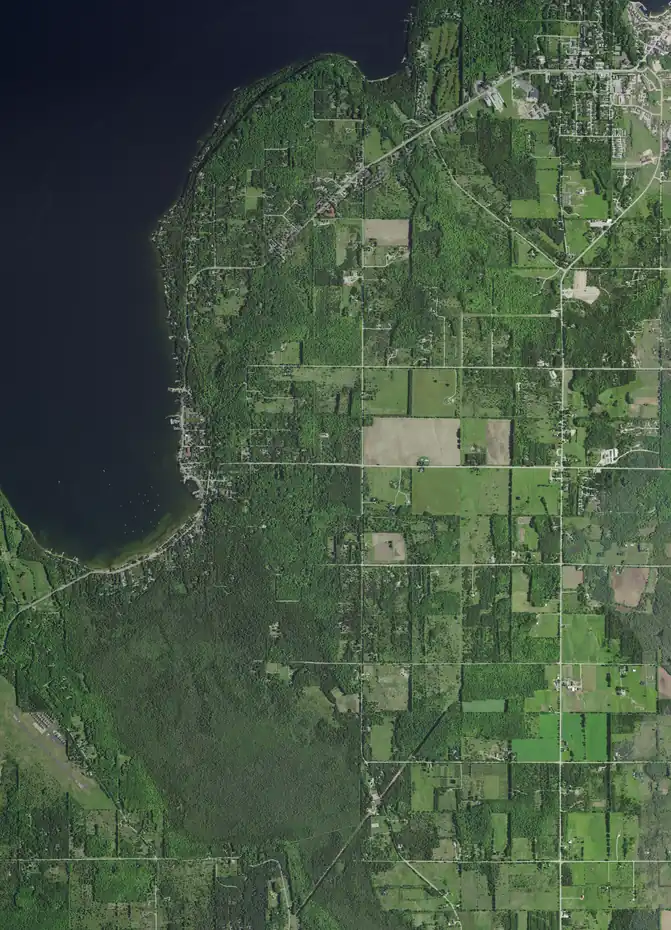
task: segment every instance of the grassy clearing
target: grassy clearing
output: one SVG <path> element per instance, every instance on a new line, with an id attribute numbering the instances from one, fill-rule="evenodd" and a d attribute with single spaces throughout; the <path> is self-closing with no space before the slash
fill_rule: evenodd
<path id="1" fill-rule="evenodd" d="M 358 268 L 361 264 L 361 222 L 356 220 L 337 220 L 336 225 L 336 250 L 335 261 L 338 268 L 346 265 Z"/>
<path id="2" fill-rule="evenodd" d="M 389 719 L 382 723 L 373 725 L 371 729 L 370 740 L 370 758 L 374 761 L 386 761 L 392 758 L 393 727 L 393 720 Z"/>
<path id="3" fill-rule="evenodd" d="M 21 607 L 47 595 L 51 590 L 44 564 L 39 561 L 19 558 L 19 549 L 24 538 L 24 529 L 10 508 L 0 508 L 0 557 L 4 566 L 5 592 L 0 582 L 0 607 L 2 603 L 2 592 L 10 594 L 15 607 Z M 45 608 L 52 606 L 45 603 Z"/>
<path id="4" fill-rule="evenodd" d="M 532 245 L 524 239 L 516 235 L 514 239 L 513 255 L 514 269 L 516 273 L 523 273 L 529 276 L 540 276 L 545 277 L 554 270 L 554 267 L 548 259 Z"/>
<path id="5" fill-rule="evenodd" d="M 390 503 L 397 507 L 410 502 L 409 493 L 402 490 L 406 485 L 410 488 L 410 471 L 397 468 L 371 468 L 365 470 L 365 479 L 368 489 L 368 497 L 383 503 Z"/>
<path id="6" fill-rule="evenodd" d="M 566 169 L 562 177 L 561 191 L 562 201 L 565 209 L 567 220 L 606 220 L 610 214 L 609 201 L 596 191 L 593 179 L 589 177 L 585 178 L 578 169 Z"/>
<path id="7" fill-rule="evenodd" d="M 515 469 L 512 473 L 512 514 L 539 515 L 558 515 L 561 492 L 560 482 L 550 480 L 551 470 L 543 468 L 530 468 L 526 470 Z"/>
<path id="8" fill-rule="evenodd" d="M 629 139 L 630 147 L 626 155 L 627 160 L 631 160 L 636 161 L 640 159 L 644 152 L 651 150 L 655 154 L 659 149 L 659 140 L 657 136 L 651 132 L 648 128 L 636 114 L 628 113 L 625 119 L 625 126 Z"/>
<path id="9" fill-rule="evenodd" d="M 460 560 L 465 563 L 486 563 L 494 560 L 494 552 L 491 533 L 489 515 L 467 515 L 460 518 Z"/>
<path id="10" fill-rule="evenodd" d="M 263 195 L 263 189 L 249 186 L 245 190 L 245 213 L 256 212 L 260 205 Z"/>
<path id="11" fill-rule="evenodd" d="M 391 146 L 391 143 L 387 138 L 383 142 L 379 129 L 373 126 L 368 129 L 364 138 L 364 159 L 367 164 L 380 158 Z"/>
<path id="12" fill-rule="evenodd" d="M 566 815 L 565 833 L 566 843 L 570 847 L 569 858 L 580 858 L 588 860 L 598 860 L 602 861 L 608 859 L 608 841 L 606 820 L 605 813 L 575 812 Z"/>
<path id="13" fill-rule="evenodd" d="M 508 512 L 508 504 L 510 473 L 505 469 L 469 469 L 460 472 L 461 480 L 461 510 L 463 514 L 475 513 L 490 514 L 503 514 Z"/>
<path id="14" fill-rule="evenodd" d="M 271 371 L 270 376 L 274 382 L 312 382 L 326 388 L 341 387 L 353 388 L 357 384 L 359 377 L 359 369 L 351 367 L 341 367 L 317 366 L 313 367 L 303 366 L 296 366 L 284 371 Z M 263 370 L 260 371 L 263 376 Z"/>
<path id="15" fill-rule="evenodd" d="M 428 513 L 438 515 L 462 515 L 469 516 L 478 515 L 504 514 L 508 512 L 509 472 L 505 469 L 444 469 L 427 467 L 424 473 L 413 469 L 412 484 L 412 507 L 414 513 Z"/>
<path id="16" fill-rule="evenodd" d="M 545 171 L 558 171 L 561 164 L 561 158 L 558 156 L 536 156 L 535 162 L 537 177 Z"/>
<path id="17" fill-rule="evenodd" d="M 557 714 L 538 714 L 535 719 L 537 732 L 535 736 L 524 738 L 514 738 L 511 742 L 511 749 L 517 762 L 556 762 L 558 755 L 558 740 L 559 730 Z"/>
<path id="18" fill-rule="evenodd" d="M 538 162 L 536 162 L 536 179 L 541 197 L 556 197 L 557 190 L 559 183 L 559 173 L 558 168 L 547 168 L 543 170 L 539 170 Z"/>
<path id="19" fill-rule="evenodd" d="M 374 415 L 394 415 L 405 416 L 408 412 L 409 372 L 404 369 L 368 369 L 364 371 L 364 389 L 365 393 L 364 410 L 365 414 Z"/>
<path id="20" fill-rule="evenodd" d="M 418 514 L 425 513 L 440 515 L 460 514 L 461 510 L 461 488 L 460 473 L 455 469 L 427 468 L 424 472 L 412 471 L 412 512 Z"/>
<path id="21" fill-rule="evenodd" d="M 454 109 L 458 105 L 460 85 L 459 70 L 459 42 L 460 28 L 458 22 L 448 21 L 430 30 L 428 39 L 427 78 L 429 99 L 433 109 L 436 114 Z"/>
<path id="22" fill-rule="evenodd" d="M 550 193 L 540 193 L 538 200 L 532 199 L 517 199 L 511 201 L 511 212 L 513 218 L 552 218 L 557 216 L 558 208 L 556 197 Z"/>
<path id="23" fill-rule="evenodd" d="M 571 217 L 567 217 L 565 224 L 565 234 L 567 250 L 570 254 L 576 256 L 582 254 L 588 247 L 592 238 L 588 220 Z M 582 260 L 584 264 L 589 264 L 589 252 Z"/>
<path id="24" fill-rule="evenodd" d="M 321 120 L 315 124 L 315 131 L 316 151 L 315 160 L 317 170 L 330 171 L 339 173 L 351 170 L 360 154 L 362 145 L 361 132 L 361 124 L 354 120 L 340 119 L 342 120 Z"/>
<path id="25" fill-rule="evenodd" d="M 486 454 L 487 442 L 487 425 L 488 419 L 470 418 L 461 418 L 461 453 L 462 463 L 466 464 L 469 456 L 476 455 L 484 456 Z"/>
<path id="26" fill-rule="evenodd" d="M 564 616 L 563 659 L 568 662 L 580 661 L 587 662 L 608 662 L 616 658 L 614 650 L 607 641 L 605 635 L 605 616 L 596 614 L 571 614 Z"/>
<path id="27" fill-rule="evenodd" d="M 7 583 L 16 603 L 19 607 L 32 602 L 48 594 L 51 590 L 44 566 L 41 562 L 12 559 L 7 564 Z"/>
<path id="28" fill-rule="evenodd" d="M 427 772 L 421 767 L 416 765 L 411 767 L 411 807 L 413 811 L 434 811 L 434 783 Z"/>
<path id="29" fill-rule="evenodd" d="M 421 417 L 434 417 L 438 416 L 453 417 L 458 415 L 458 371 L 449 369 L 440 370 L 416 369 L 411 372 L 411 415 Z"/>
<path id="30" fill-rule="evenodd" d="M 609 215 L 609 203 L 600 194 L 594 193 L 587 193 L 583 199 L 580 212 L 580 214 L 588 219 L 603 220 L 607 219 Z"/>
<path id="31" fill-rule="evenodd" d="M 562 717 L 562 757 L 565 761 L 586 762 L 604 762 L 608 760 L 608 721 L 607 714 L 601 713 L 579 713 L 563 712 Z"/>

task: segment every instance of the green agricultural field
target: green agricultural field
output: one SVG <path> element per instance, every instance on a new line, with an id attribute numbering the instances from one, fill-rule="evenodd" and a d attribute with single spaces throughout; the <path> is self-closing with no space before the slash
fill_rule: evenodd
<path id="1" fill-rule="evenodd" d="M 532 735 L 521 738 L 515 738 L 511 740 L 511 748 L 515 761 L 520 763 L 539 762 L 556 762 L 558 755 L 558 722 L 555 714 L 541 714 L 535 718 Z"/>
<path id="2" fill-rule="evenodd" d="M 258 209 L 262 201 L 263 193 L 263 189 L 247 186 L 245 193 L 245 210 L 247 213 L 254 212 Z"/>
<path id="3" fill-rule="evenodd" d="M 604 615 L 588 614 L 563 615 L 563 645 L 562 656 L 568 662 L 578 660 L 588 662 L 607 662 L 617 658 L 618 652 L 618 642 L 606 641 L 605 628 L 605 619 Z"/>
<path id="4" fill-rule="evenodd" d="M 594 237 L 589 225 L 589 221 L 583 218 L 571 216 L 566 220 L 565 227 L 565 231 L 567 252 L 574 257 L 581 256 L 581 261 L 585 264 L 590 264 L 594 259 L 594 253 L 588 251 Z"/>
<path id="5" fill-rule="evenodd" d="M 424 472 L 414 471 L 412 479 L 412 508 L 414 513 L 457 514 L 461 513 L 461 475 L 453 469 L 427 468 Z"/>
<path id="6" fill-rule="evenodd" d="M 453 417 L 458 415 L 459 401 L 458 372 L 454 370 L 442 370 L 414 369 L 411 374 L 411 416 L 426 416 L 433 417 L 438 416 Z"/>
<path id="7" fill-rule="evenodd" d="M 367 163 L 375 161 L 383 155 L 386 149 L 390 148 L 390 146 L 385 146 L 378 128 L 374 126 L 366 134 L 364 138 L 364 156 Z"/>
<path id="8" fill-rule="evenodd" d="M 45 597 L 52 590 L 47 578 L 44 566 L 40 561 L 26 561 L 18 559 L 9 559 L 6 568 L 7 585 L 17 605 L 21 607 Z"/>
<path id="9" fill-rule="evenodd" d="M 409 372 L 403 369 L 393 369 L 370 369 L 365 371 L 364 379 L 364 386 L 366 397 L 364 408 L 367 415 L 394 415 L 405 416 L 408 411 Z"/>
<path id="10" fill-rule="evenodd" d="M 460 470 L 427 467 L 423 472 L 414 469 L 412 484 L 412 507 L 414 513 L 453 514 L 502 514 L 508 512 L 509 474 L 505 469 L 468 469 Z"/>
<path id="11" fill-rule="evenodd" d="M 551 259 L 548 258 L 545 253 L 540 251 L 527 241 L 517 237 L 514 240 L 514 257 L 515 273 L 522 276 L 544 278 L 550 273 L 552 273 L 553 265 Z"/>
<path id="12" fill-rule="evenodd" d="M 536 160 L 536 179 L 541 197 L 555 196 L 559 182 L 559 169 L 547 168 L 539 170 L 538 160 Z"/>
<path id="13" fill-rule="evenodd" d="M 549 469 L 531 468 L 527 470 L 512 469 L 512 512 L 517 514 L 544 515 L 558 516 L 561 491 L 561 486 Z"/>
<path id="14" fill-rule="evenodd" d="M 563 713 L 561 724 L 562 750 L 563 758 L 567 761 L 604 762 L 608 760 L 608 724 L 607 715 L 602 713 L 589 713 L 585 714 L 571 713 Z"/>
<path id="15" fill-rule="evenodd" d="M 410 502 L 410 471 L 396 468 L 374 468 L 365 471 L 364 477 L 368 490 L 368 500 L 374 499 L 384 504 L 389 503 L 399 506 L 407 506 Z"/>
<path id="16" fill-rule="evenodd" d="M 392 758 L 393 728 L 393 721 L 386 721 L 388 722 L 373 725 L 370 736 L 370 759 L 382 762 Z"/>
<path id="17" fill-rule="evenodd" d="M 556 197 L 550 193 L 540 192 L 538 200 L 513 200 L 511 204 L 512 216 L 515 218 L 549 218 L 557 215 L 557 204 Z"/>
<path id="18" fill-rule="evenodd" d="M 607 828 L 605 815 L 601 813 L 576 812 L 567 814 L 564 834 L 566 843 L 569 848 L 567 858 L 573 859 L 598 860 L 602 861 L 608 858 Z"/>
<path id="19" fill-rule="evenodd" d="M 630 667 L 629 665 L 613 666 L 582 663 L 563 665 L 562 674 L 567 680 L 575 683 L 575 689 L 569 688 L 571 693 L 564 697 L 563 706 L 567 711 L 586 711 L 590 713 L 610 712 L 615 713 L 655 713 L 657 708 L 657 677 L 656 668 L 643 665 Z"/>
<path id="20" fill-rule="evenodd" d="M 336 238 L 335 263 L 336 267 L 341 268 L 346 265 L 359 266 L 361 258 L 360 254 L 361 248 L 361 232 L 360 223 L 353 220 L 341 220 L 336 223 Z"/>

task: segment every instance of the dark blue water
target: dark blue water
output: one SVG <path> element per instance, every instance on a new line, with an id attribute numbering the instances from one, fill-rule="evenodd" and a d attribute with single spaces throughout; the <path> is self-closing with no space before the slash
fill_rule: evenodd
<path id="1" fill-rule="evenodd" d="M 404 23 L 410 0 L 341 0 L 335 5 L 304 1 L 140 0 L 136 3 L 95 4 L 75 2 L 15 6 L 12 22 L 4 22 L 0 67 L 3 145 L 0 149 L 2 290 L 0 486 L 42 542 L 86 558 L 117 552 L 151 532 L 168 513 L 177 519 L 193 505 L 174 461 L 178 441 L 167 420 L 175 406 L 167 389 L 176 376 L 148 234 L 178 193 L 198 142 L 233 89 L 293 61 L 329 50 L 355 58 L 371 78 L 396 71 L 404 51 Z"/>
<path id="2" fill-rule="evenodd" d="M 662 12 L 668 8 L 670 0 L 643 0 L 646 9 L 648 13 L 657 14 Z"/>

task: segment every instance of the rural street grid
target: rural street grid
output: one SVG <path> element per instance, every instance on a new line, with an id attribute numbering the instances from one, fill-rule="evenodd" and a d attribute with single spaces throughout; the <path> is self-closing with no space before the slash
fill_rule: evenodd
<path id="1" fill-rule="evenodd" d="M 613 566 L 612 564 L 579 562 L 569 563 L 564 560 L 563 533 L 565 472 L 589 472 L 594 470 L 593 466 L 565 464 L 563 447 L 566 440 L 564 418 L 560 418 L 560 452 L 558 465 L 552 466 L 530 466 L 498 465 L 478 466 L 482 469 L 531 470 L 551 471 L 559 474 L 560 480 L 559 511 L 560 549 L 558 562 L 549 564 L 555 565 L 560 574 L 565 565 L 593 566 L 605 569 L 625 566 Z M 381 793 L 375 814 L 370 812 L 361 820 L 347 841 L 307 895 L 291 913 L 298 914 L 318 889 L 323 881 L 365 825 L 377 812 L 384 799 L 407 766 L 413 764 L 427 764 L 412 757 L 406 761 L 398 760 L 376 763 L 377 765 L 396 767 L 396 772 Z M 0 654 L 6 652 L 8 638 L 12 625 L 20 614 L 36 606 L 61 591 L 95 574 L 119 574 L 136 564 L 156 557 L 184 534 L 182 530 L 176 536 L 154 553 L 144 557 L 137 558 L 127 565 L 113 570 L 94 570 L 88 571 L 56 588 L 48 594 L 20 608 L 10 620 L 4 634 Z M 8 861 L 20 863 L 46 862 L 59 863 L 57 862 L 136 861 L 158 862 L 163 861 L 182 861 L 212 863 L 231 861 L 228 857 L 199 857 L 192 859 L 185 857 L 155 857 L 46 857 L 12 858 Z M 638 859 L 612 860 L 574 860 L 565 858 L 562 853 L 562 825 L 560 816 L 558 826 L 559 857 L 554 859 L 530 860 L 494 860 L 498 865 L 507 862 L 541 862 L 557 865 L 560 873 L 559 886 L 559 911 L 562 912 L 563 896 L 561 877 L 561 866 L 565 863 L 580 863 L 595 864 L 632 862 L 632 871 L 636 864 L 667 864 L 669 860 Z M 383 468 L 388 466 L 373 466 L 364 464 L 363 443 L 361 443 L 361 461 L 354 463 L 337 462 L 241 461 L 221 463 L 222 467 L 237 468 L 267 466 L 273 467 L 277 466 L 290 467 L 295 466 L 319 468 L 324 467 L 335 468 L 339 467 L 358 468 L 362 471 L 367 468 Z M 575 367 L 567 364 L 564 349 L 562 344 L 562 366 L 543 368 L 535 366 L 471 366 L 463 364 L 463 354 L 459 365 L 422 366 L 422 370 L 428 369 L 445 370 L 533 370 L 537 371 L 550 370 L 561 373 L 562 385 L 562 403 L 567 394 L 568 386 L 566 382 L 567 372 Z M 366 170 L 403 150 L 420 138 L 427 135 L 431 138 L 431 133 L 450 120 L 461 111 L 475 102 L 476 97 L 449 113 L 443 115 L 411 136 L 399 145 L 366 166 Z M 559 274 L 561 284 L 569 273 L 581 268 L 580 261 L 586 253 L 598 243 L 647 192 L 653 183 L 659 180 L 659 162 L 648 184 L 640 194 L 612 224 L 609 229 L 596 238 L 571 264 L 563 268 L 553 263 L 556 269 L 552 276 Z M 365 326 L 362 313 L 361 324 L 361 356 L 360 365 L 305 365 L 300 367 L 341 370 L 359 367 L 360 371 L 361 385 L 363 389 L 366 370 L 385 369 L 407 369 L 413 366 L 375 365 L 365 364 Z M 509 563 L 450 563 L 446 565 L 439 565 L 431 563 L 416 563 L 393 566 L 401 569 L 418 568 L 435 568 L 444 567 L 457 570 L 464 567 L 479 568 L 523 568 L 529 563 L 511 562 Z M 387 568 L 392 566 L 368 564 L 364 560 L 363 546 L 360 546 L 361 558 L 358 566 L 354 565 L 327 563 L 338 568 L 359 568 L 361 575 L 360 598 L 360 618 L 362 622 L 361 650 L 364 655 L 363 625 L 364 611 L 364 573 L 379 568 Z M 500 663 L 508 665 L 546 665 L 580 664 L 575 662 L 563 663 L 563 585 L 559 587 L 559 658 L 557 663 Z M 603 371 L 621 372 L 626 371 L 649 371 L 662 372 L 671 371 L 671 365 L 667 366 L 660 365 L 653 367 L 610 367 L 582 369 L 578 367 L 576 370 Z M 560 774 L 560 787 L 559 808 L 561 812 L 561 773 L 563 762 L 561 749 L 562 689 L 559 688 L 559 759 L 547 763 L 516 762 L 517 765 L 531 764 L 558 765 Z M 587 271 L 641 271 L 658 273 L 671 271 L 671 267 L 661 265 L 661 256 L 659 266 L 654 268 L 631 266 L 605 269 L 586 266 Z M 426 884 L 440 893 L 456 915 L 454 908 L 447 895 L 435 886 L 417 867 L 422 865 L 423 860 L 406 860 L 400 857 Z M 384 662 L 385 665 L 411 666 L 460 665 L 491 665 L 489 663 Z M 629 760 L 610 760 L 606 762 L 575 762 L 571 765 L 607 765 L 611 766 L 632 765 L 639 765 L 648 760 L 635 761 Z M 338 665 L 349 665 L 358 666 L 363 674 L 364 666 L 378 663 L 362 661 L 356 662 L 304 662 L 294 659 L 291 664 Z M 615 471 L 645 471 L 662 472 L 671 471 L 671 468 L 659 467 L 624 467 L 612 466 L 601 470 Z M 527 74 L 565 74 L 569 71 L 562 69 L 527 70 L 511 72 L 516 76 Z M 468 191 L 464 191 L 468 196 L 491 214 L 493 218 L 511 230 L 516 235 L 521 235 L 497 216 Z M 560 287 L 559 327 L 563 333 L 564 327 L 564 300 L 563 287 Z M 229 266 L 215 266 L 200 269 L 189 283 L 193 284 L 201 273 L 210 270 L 229 270 Z M 671 562 L 667 565 L 627 562 L 626 566 L 637 564 L 650 568 L 662 569 L 671 567 Z M 633 69 L 601 69 L 600 73 L 619 74 L 631 74 Z M 485 860 L 461 859 L 445 860 L 445 864 L 451 864 L 481 862 Z M 452 468 L 463 469 L 468 466 L 459 465 L 449 466 L 431 466 L 431 468 Z M 308 219 L 303 228 L 319 217 L 320 213 L 316 212 Z M 499 78 L 496 85 L 503 83 L 511 78 L 511 73 Z M 271 365 L 259 365 L 251 367 L 277 369 L 283 366 Z M 364 514 L 363 492 L 360 501 L 360 517 Z M 361 720 L 361 748 L 363 757 L 363 720 Z M 582 665 L 601 665 L 606 666 L 612 663 L 593 663 L 589 662 Z M 350 186 L 362 172 L 358 172 L 352 179 L 347 182 Z M 286 898 L 288 902 L 288 893 L 283 873 L 282 874 Z M 505 320 L 506 314 L 494 315 L 495 319 Z M 450 765 L 472 764 L 467 762 L 449 762 Z M 364 861 L 396 862 L 400 859 Z M 365 408 L 365 401 L 362 405 L 362 428 Z M 362 759 L 364 765 L 371 765 L 370 760 Z M 662 91 L 660 108 L 663 108 L 664 98 Z M 361 687 L 361 707 L 363 707 L 363 688 Z M 463 352 L 463 325 L 461 331 Z M 464 189 L 452 178 L 457 187 Z M 660 111 L 660 137 L 662 115 Z M 584 70 L 575 72 L 584 75 Z M 547 314 L 548 318 L 554 318 L 552 314 Z M 462 320 L 467 315 L 462 313 Z"/>

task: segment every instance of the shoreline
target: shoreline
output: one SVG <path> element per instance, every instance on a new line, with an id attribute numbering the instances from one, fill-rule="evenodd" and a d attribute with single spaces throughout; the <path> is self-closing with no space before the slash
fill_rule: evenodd
<path id="1" fill-rule="evenodd" d="M 287 66 L 245 87 L 236 87 L 220 109 L 188 168 L 184 182 L 172 205 L 158 219 L 147 237 L 154 256 L 154 269 L 164 302 L 172 355 L 178 370 L 176 382 L 167 388 L 169 393 L 179 395 L 177 410 L 170 417 L 171 426 L 179 433 L 176 457 L 182 482 L 188 488 L 196 509 L 182 517 L 167 512 L 150 532 L 113 553 L 101 553 L 88 560 L 56 551 L 38 540 L 30 527 L 18 517 L 9 499 L 5 499 L 15 518 L 39 549 L 54 560 L 80 567 L 83 572 L 76 581 L 93 574 L 118 574 L 158 557 L 189 533 L 202 532 L 206 517 L 206 505 L 216 492 L 212 480 L 212 474 L 205 460 L 196 454 L 206 449 L 205 422 L 194 403 L 187 375 L 191 345 L 187 299 L 189 286 L 182 264 L 183 235 L 199 174 L 215 150 L 260 101 L 275 88 L 321 60 L 345 57 L 337 53 L 323 53 Z M 387 81 L 395 72 L 371 81 Z M 360 69 L 359 63 L 347 58 Z"/>
<path id="2" fill-rule="evenodd" d="M 235 88 L 218 113 L 208 134 L 200 145 L 189 168 L 181 191 L 172 205 L 158 220 L 150 237 L 157 259 L 157 270 L 162 282 L 168 326 L 174 349 L 173 355 L 179 370 L 177 383 L 167 389 L 179 395 L 179 410 L 170 420 L 179 433 L 178 464 L 182 481 L 196 485 L 194 496 L 200 503 L 200 512 L 213 494 L 212 475 L 206 462 L 196 454 L 207 449 L 204 418 L 194 403 L 187 373 L 191 349 L 188 291 L 191 284 L 186 278 L 183 260 L 183 238 L 199 175 L 210 157 L 224 140 L 262 99 L 276 87 L 319 61 L 333 56 L 322 54 L 288 66 L 244 88 Z"/>

